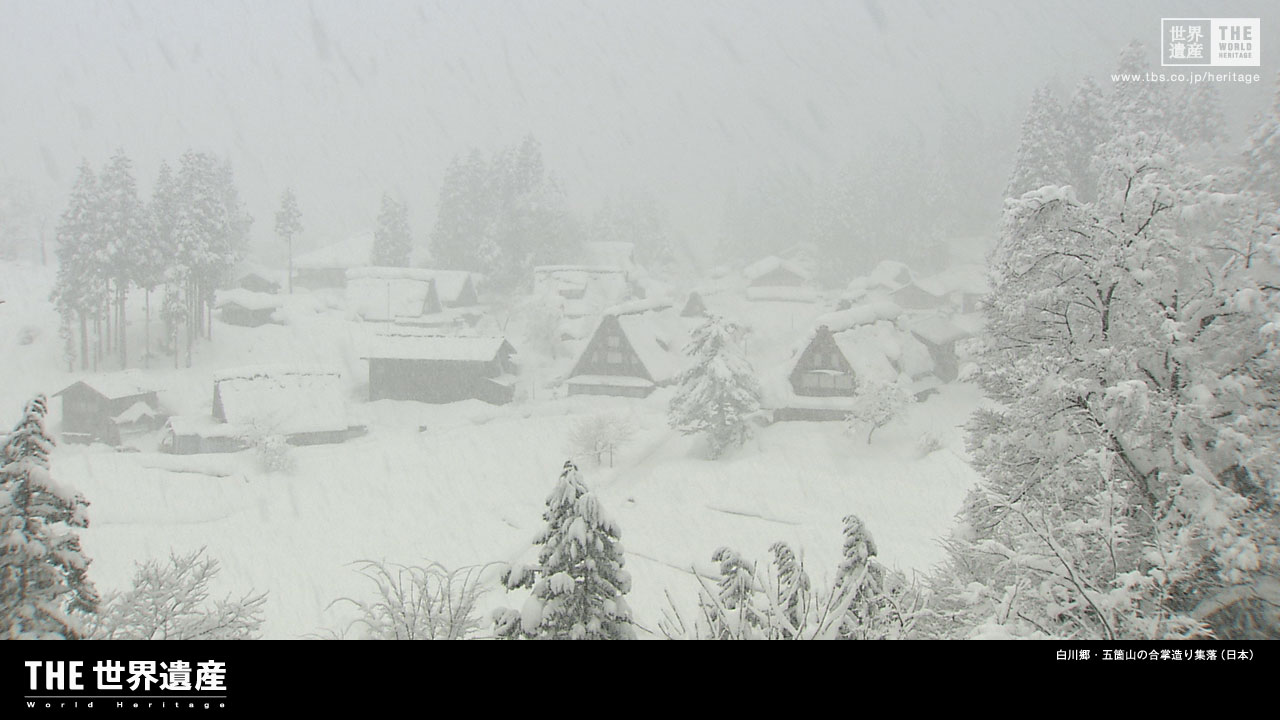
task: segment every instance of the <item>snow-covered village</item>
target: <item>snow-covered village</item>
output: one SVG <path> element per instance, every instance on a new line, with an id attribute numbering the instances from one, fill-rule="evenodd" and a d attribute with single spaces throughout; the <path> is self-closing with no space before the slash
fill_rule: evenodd
<path id="1" fill-rule="evenodd" d="M 1149 81 L 1180 58 L 1155 41 L 1164 17 L 1260 17 L 1263 31 L 1280 26 L 1274 5 L 1188 3 L 1178 13 L 1155 3 L 591 2 L 0 2 L 0 346 L 0 637 L 47 639 L 917 639 L 1239 640 L 1280 638 L 1280 80 L 1268 58 L 1203 82 Z"/>

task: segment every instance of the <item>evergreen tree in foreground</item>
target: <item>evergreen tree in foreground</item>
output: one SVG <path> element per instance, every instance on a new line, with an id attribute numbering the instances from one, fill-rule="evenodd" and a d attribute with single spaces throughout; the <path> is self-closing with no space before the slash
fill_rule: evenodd
<path id="1" fill-rule="evenodd" d="M 86 572 L 89 561 L 83 554 L 75 528 L 88 527 L 86 499 L 52 478 L 49 469 L 49 454 L 54 444 L 44 429 L 47 401 L 42 394 L 27 404 L 23 417 L 6 442 L 0 462 L 0 569 L 0 639 L 79 639 L 82 633 L 75 614 L 96 612 L 99 597 Z"/>
<path id="2" fill-rule="evenodd" d="M 694 358 L 694 364 L 679 375 L 677 390 L 669 405 L 669 423 L 684 434 L 707 432 L 711 457 L 720 457 L 730 445 L 744 443 L 749 433 L 748 417 L 760 408 L 762 390 L 741 348 L 732 335 L 734 327 L 713 314 L 695 332 L 686 353 Z"/>
<path id="3" fill-rule="evenodd" d="M 606 516 L 597 499 L 587 488 L 576 466 L 567 460 L 558 483 L 546 502 L 547 510 L 542 515 L 548 526 L 534 541 L 540 548 L 537 566 L 513 566 L 502 573 L 502 581 L 507 589 L 531 588 L 531 595 L 521 610 L 499 609 L 494 615 L 496 636 L 511 639 L 634 639 L 630 609 L 623 597 L 631 588 L 630 574 L 623 568 L 623 551 L 617 526 Z"/>

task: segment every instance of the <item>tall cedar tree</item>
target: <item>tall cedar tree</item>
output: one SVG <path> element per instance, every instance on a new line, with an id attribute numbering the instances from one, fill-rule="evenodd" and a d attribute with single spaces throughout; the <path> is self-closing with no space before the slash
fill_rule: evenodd
<path id="1" fill-rule="evenodd" d="M 412 249 L 412 238 L 408 222 L 407 206 L 397 201 L 388 194 L 383 194 L 381 202 L 381 206 L 377 222 L 371 260 L 372 265 L 386 267 L 409 267 Z"/>
<path id="2" fill-rule="evenodd" d="M 288 293 L 292 295 L 293 257 L 293 238 L 302 232 L 301 215 L 295 195 L 291 188 L 286 188 L 281 199 L 281 206 L 275 217 L 275 233 L 286 242 L 288 255 L 287 282 Z"/>
<path id="3" fill-rule="evenodd" d="M 150 222 L 144 205 L 139 197 L 136 180 L 133 175 L 132 163 L 122 150 L 118 150 L 99 177 L 99 191 L 102 203 L 100 234 L 103 243 L 99 260 L 111 284 L 111 301 L 113 312 L 110 324 L 116 328 L 115 339 L 122 369 L 128 365 L 127 301 L 130 288 L 136 281 L 146 281 L 141 276 L 146 265 L 148 237 L 150 230 Z"/>
<path id="4" fill-rule="evenodd" d="M 84 556 L 75 529 L 88 527 L 86 499 L 51 477 L 48 458 L 54 444 L 44 428 L 48 402 L 42 394 L 30 402 L 5 445 L 0 463 L 0 538 L 5 538 L 0 547 L 0 637 L 11 639 L 77 639 L 82 636 L 77 613 L 95 613 L 99 596 L 85 573 L 90 561 Z"/>
<path id="5" fill-rule="evenodd" d="M 605 514 L 595 495 L 588 490 L 576 466 L 567 460 L 557 484 L 548 498 L 543 516 L 548 525 L 535 540 L 535 545 L 541 546 L 536 567 L 515 566 L 503 571 L 502 582 L 509 589 L 529 588 L 532 592 L 522 610 L 500 609 L 494 615 L 496 636 L 510 639 L 634 639 L 631 611 L 623 596 L 631 589 L 631 577 L 625 569 L 619 529 Z"/>
<path id="6" fill-rule="evenodd" d="M 66 209 L 62 214 L 56 233 L 59 268 L 51 298 L 62 319 L 64 330 L 67 334 L 73 333 L 72 324 L 78 325 L 80 366 L 83 371 L 89 369 L 91 357 L 88 326 L 91 319 L 99 313 L 106 299 L 105 285 L 97 271 L 94 253 L 99 244 L 101 202 L 98 195 L 96 177 L 88 163 L 84 162 L 80 166 Z"/>
<path id="7" fill-rule="evenodd" d="M 760 409 L 762 389 L 734 334 L 736 327 L 712 314 L 694 333 L 685 353 L 693 358 L 693 364 L 678 376 L 678 387 L 669 404 L 669 424 L 684 434 L 706 433 L 711 457 L 719 457 L 732 445 L 744 443 L 749 435 L 749 417 Z"/>

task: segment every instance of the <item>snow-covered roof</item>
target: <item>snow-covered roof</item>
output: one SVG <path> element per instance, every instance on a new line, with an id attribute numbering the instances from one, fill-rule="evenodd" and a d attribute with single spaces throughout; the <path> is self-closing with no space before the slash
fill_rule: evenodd
<path id="1" fill-rule="evenodd" d="M 869 324 L 882 320 L 894 320 L 902 314 L 901 308 L 893 302 L 883 299 L 879 299 L 852 306 L 844 310 L 827 313 L 819 316 L 815 321 L 815 325 L 820 326 L 825 325 L 834 333 L 861 325 Z"/>
<path id="2" fill-rule="evenodd" d="M 680 370 L 683 364 L 682 349 L 689 342 L 683 325 L 670 310 L 664 311 L 618 316 L 617 319 L 633 349 L 641 360 L 655 383 L 661 384 L 673 378 Z"/>
<path id="3" fill-rule="evenodd" d="M 504 347 L 513 350 L 503 337 L 475 337 L 411 334 L 380 334 L 372 337 L 365 357 L 378 359 L 438 360 L 480 362 L 490 362 L 497 358 Z"/>
<path id="4" fill-rule="evenodd" d="M 169 417 L 166 422 L 166 427 L 176 435 L 183 436 L 195 435 L 205 437 L 237 437 L 245 433 L 245 428 L 237 425 L 222 423 L 207 415 L 182 415 Z"/>
<path id="5" fill-rule="evenodd" d="M 215 298 L 215 307 L 221 308 L 230 305 L 237 305 L 248 310 L 262 310 L 275 309 L 281 307 L 284 301 L 281 296 L 269 293 L 256 292 L 241 288 L 217 290 Z"/>
<path id="6" fill-rule="evenodd" d="M 139 370 L 125 370 L 120 372 L 96 375 L 83 378 L 55 394 L 55 396 L 62 394 L 79 384 L 83 384 L 108 399 L 119 399 L 152 393 L 156 391 L 156 387 L 152 383 L 152 379 Z"/>
<path id="7" fill-rule="evenodd" d="M 289 366 L 259 366 L 239 368 L 218 373 L 215 377 L 216 392 L 221 402 L 223 418 L 228 424 L 252 427 L 267 433 L 288 435 L 300 433 L 344 430 L 348 427 L 345 397 L 339 372 L 335 370 Z"/>
<path id="8" fill-rule="evenodd" d="M 943 295 L 954 293 L 962 293 L 983 295 L 990 291 L 985 267 L 978 264 L 965 264 L 951 267 L 927 278 L 922 279 L 917 283 L 924 289 Z"/>
<path id="9" fill-rule="evenodd" d="M 567 274 L 571 275 L 576 273 L 587 274 L 625 274 L 622 269 L 615 267 L 605 267 L 586 265 L 546 265 L 534 267 L 533 271 L 535 275 L 560 275 Z"/>
<path id="10" fill-rule="evenodd" d="M 350 238 L 295 257 L 293 263 L 294 269 L 344 269 L 365 266 L 369 264 L 374 244 L 374 233 L 370 230 Z"/>
<path id="11" fill-rule="evenodd" d="M 619 316 L 664 310 L 673 306 L 670 299 L 663 297 L 651 297 L 621 303 L 606 309 L 603 314 Z"/>
<path id="12" fill-rule="evenodd" d="M 906 329 L 917 336 L 934 345 L 944 345 L 971 336 L 970 332 L 958 326 L 946 318 L 935 315 L 930 315 L 908 323 Z"/>
<path id="13" fill-rule="evenodd" d="M 875 268 L 866 276 L 867 284 L 871 286 L 878 286 L 890 290 L 896 290 L 912 283 L 914 279 L 914 275 L 910 268 L 904 263 L 891 260 L 884 260 L 877 264 Z"/>
<path id="14" fill-rule="evenodd" d="M 346 274 L 349 283 L 356 280 L 367 280 L 386 281 L 399 280 L 425 282 L 435 282 L 438 296 L 442 302 L 451 303 L 457 300 L 464 290 L 468 281 L 472 280 L 472 273 L 464 270 L 444 270 L 421 268 L 366 266 L 347 269 Z"/>
<path id="15" fill-rule="evenodd" d="M 653 383 L 643 378 L 623 375 L 577 375 L 570 378 L 567 382 L 572 385 L 606 386 L 621 387 L 652 387 Z"/>
<path id="16" fill-rule="evenodd" d="M 144 418 L 152 418 L 157 415 L 157 411 L 146 403 L 141 401 L 137 401 L 124 411 L 114 417 L 113 420 L 119 423 L 128 424 L 137 422 Z"/>
<path id="17" fill-rule="evenodd" d="M 428 304 L 433 281 L 430 276 L 422 277 L 412 274 L 420 271 L 404 268 L 360 268 L 347 271 L 347 282 L 345 292 L 347 308 L 365 320 L 389 320 L 400 317 L 416 318 L 440 309 Z M 389 272 L 384 275 L 365 273 L 369 270 L 403 271 L 399 272 Z"/>
<path id="18" fill-rule="evenodd" d="M 780 268 L 792 273 L 805 280 L 810 279 L 811 275 L 808 270 L 798 263 L 770 255 L 744 268 L 742 272 L 748 281 L 754 281 Z"/>
<path id="19" fill-rule="evenodd" d="M 768 286 L 764 287 L 747 287 L 745 296 L 752 301 L 771 301 L 812 303 L 818 301 L 818 294 L 814 289 L 807 287 L 785 286 Z"/>

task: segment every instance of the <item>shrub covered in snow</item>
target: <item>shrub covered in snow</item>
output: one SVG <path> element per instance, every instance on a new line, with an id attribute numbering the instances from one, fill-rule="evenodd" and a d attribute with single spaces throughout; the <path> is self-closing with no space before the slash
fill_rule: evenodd
<path id="1" fill-rule="evenodd" d="M 773 557 L 764 571 L 729 548 L 719 548 L 711 559 L 718 564 L 720 578 L 714 589 L 695 573 L 701 586 L 698 617 L 689 625 L 672 602 L 658 626 L 662 633 L 671 639 L 763 640 L 812 639 L 905 639 L 913 636 L 917 620 L 925 614 L 923 594 L 898 573 L 888 570 L 873 560 L 877 550 L 874 542 L 860 519 L 852 515 L 845 518 L 843 558 L 832 585 L 826 590 L 815 590 L 802 562 L 788 544 L 779 541 L 770 547 Z"/>
<path id="2" fill-rule="evenodd" d="M 296 461 L 293 455 L 292 447 L 287 441 L 285 437 L 277 434 L 254 434 L 248 438 L 248 442 L 253 449 L 258 466 L 265 472 L 275 472 L 292 473 L 296 468 Z"/>
<path id="3" fill-rule="evenodd" d="M 483 567 L 471 566 L 450 570 L 436 561 L 424 566 L 390 565 L 386 562 L 359 561 L 359 572 L 376 585 L 377 598 L 371 601 L 342 598 L 334 602 L 354 605 L 360 616 L 350 625 L 363 627 L 368 639 L 389 640 L 456 640 L 468 638 L 481 628 L 482 622 L 476 607 L 485 590 L 479 583 Z"/>
<path id="4" fill-rule="evenodd" d="M 210 602 L 211 585 L 220 573 L 219 563 L 202 549 L 183 555 L 171 554 L 167 565 L 153 559 L 137 565 L 131 590 L 105 598 L 101 612 L 91 621 L 91 639 L 139 640 L 227 640 L 256 638 L 263 620 L 262 612 L 267 594 L 246 593 L 237 599 L 230 597 Z"/>
<path id="5" fill-rule="evenodd" d="M 572 452 L 576 455 L 593 456 L 599 466 L 607 456 L 610 468 L 613 466 L 615 453 L 633 437 L 636 431 L 636 423 L 631 416 L 620 414 L 601 414 L 582 418 L 574 424 L 569 437 Z"/>
<path id="6" fill-rule="evenodd" d="M 872 381 L 861 381 L 858 385 L 853 406 L 846 420 L 851 431 L 867 429 L 866 442 L 870 444 L 874 432 L 895 420 L 912 400 L 911 396 L 896 383 L 887 383 Z"/>
<path id="7" fill-rule="evenodd" d="M 930 431 L 926 431 L 920 435 L 917 440 L 916 447 L 917 455 L 923 458 L 943 448 L 944 444 L 941 436 L 934 432 Z"/>

